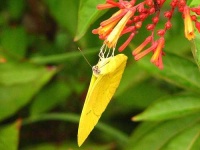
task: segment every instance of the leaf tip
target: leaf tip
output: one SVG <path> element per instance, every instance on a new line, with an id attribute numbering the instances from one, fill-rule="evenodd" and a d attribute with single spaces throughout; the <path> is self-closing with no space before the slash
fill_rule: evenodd
<path id="1" fill-rule="evenodd" d="M 138 120 L 137 116 L 134 116 L 130 119 L 133 121 L 138 121 Z"/>
<path id="2" fill-rule="evenodd" d="M 79 39 L 79 37 L 77 36 L 75 37 L 74 38 L 74 42 L 78 41 Z"/>

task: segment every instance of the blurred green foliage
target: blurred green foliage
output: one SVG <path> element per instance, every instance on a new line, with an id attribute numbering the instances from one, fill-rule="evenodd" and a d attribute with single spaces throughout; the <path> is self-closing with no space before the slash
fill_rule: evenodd
<path id="1" fill-rule="evenodd" d="M 98 27 L 100 21 L 110 16 L 111 11 L 98 11 L 95 6 L 100 3 L 104 3 L 104 0 L 37 0 L 8 0 L 0 2 L 0 100 L 0 150 L 54 150 L 71 149 L 120 150 L 199 150 L 200 146 L 200 75 L 198 67 L 199 63 L 200 35 L 196 31 L 196 39 L 190 43 L 184 38 L 183 30 L 184 32 L 183 21 L 179 13 L 173 19 L 173 28 L 166 36 L 164 63 L 164 69 L 160 70 L 150 63 L 147 55 L 143 60 L 136 62 L 134 61 L 130 51 L 143 41 L 148 32 L 143 27 L 141 30 L 142 35 L 136 37 L 130 45 L 124 52 L 129 58 L 127 66 L 120 85 L 113 99 L 102 116 L 98 124 L 81 148 L 78 148 L 76 138 L 79 118 L 87 91 L 92 71 L 90 67 L 85 61 L 78 49 L 80 47 L 90 63 L 93 65 L 98 61 L 98 52 L 102 44 L 96 35 L 91 34 L 91 30 Z M 198 0 L 190 0 L 190 5 L 196 5 Z M 192 46 L 193 58 L 190 48 Z M 123 42 L 123 36 L 119 42 Z M 136 121 L 131 121 L 131 118 Z"/>

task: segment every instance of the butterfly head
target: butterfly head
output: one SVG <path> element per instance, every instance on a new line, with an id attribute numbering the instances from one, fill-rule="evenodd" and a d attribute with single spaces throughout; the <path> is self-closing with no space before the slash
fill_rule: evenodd
<path id="1" fill-rule="evenodd" d="M 101 74 L 104 74 L 105 72 L 105 68 L 109 62 L 110 60 L 110 58 L 103 58 L 105 59 L 101 59 L 98 63 L 98 64 L 92 67 L 93 74 L 97 77 Z"/>
<path id="2" fill-rule="evenodd" d="M 100 67 L 99 69 L 98 65 L 96 65 L 92 67 L 93 74 L 97 77 L 101 72 Z"/>

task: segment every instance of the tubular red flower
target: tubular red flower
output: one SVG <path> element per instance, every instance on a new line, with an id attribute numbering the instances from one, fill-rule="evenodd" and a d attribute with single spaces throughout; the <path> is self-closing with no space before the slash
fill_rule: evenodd
<path id="1" fill-rule="evenodd" d="M 164 12 L 164 14 L 160 11 L 162 7 L 166 0 L 144 0 L 136 4 L 136 0 L 106 0 L 106 4 L 101 4 L 96 7 L 99 9 L 104 9 L 116 7 L 119 10 L 115 13 L 108 19 L 100 23 L 100 27 L 92 31 L 94 34 L 98 34 L 100 39 L 103 39 L 104 41 L 102 48 L 100 50 L 100 55 L 104 56 L 106 52 L 107 53 L 106 57 L 110 55 L 110 49 L 114 49 L 113 50 L 112 56 L 114 56 L 114 52 L 118 41 L 121 36 L 128 33 L 129 35 L 123 44 L 118 48 L 121 53 L 128 45 L 139 31 L 147 17 L 152 16 L 152 22 L 147 25 L 146 29 L 151 32 L 150 36 L 145 39 L 143 43 L 138 46 L 132 53 L 135 59 L 138 60 L 146 55 L 151 52 L 154 53 L 150 61 L 158 67 L 158 68 L 162 69 L 163 67 L 162 57 L 164 53 L 162 49 L 163 49 L 165 42 L 164 37 L 167 31 L 172 28 L 171 18 L 173 17 L 175 8 L 178 8 L 179 12 L 183 14 L 185 28 L 184 29 L 185 37 L 189 40 L 195 39 L 194 31 L 194 27 L 196 27 L 200 33 L 200 23 L 198 19 L 198 15 L 200 15 L 200 6 L 191 8 L 192 7 L 187 6 L 186 0 L 171 0 L 170 7 L 171 5 L 171 9 Z M 163 28 L 159 30 L 157 28 L 157 24 L 159 23 L 161 14 L 165 16 L 167 20 Z M 160 38 L 156 40 L 155 32 Z M 145 48 L 148 44 L 151 47 Z M 191 10 L 192 15 L 189 14 Z M 193 22 L 195 24 L 193 27 Z"/>
<path id="2" fill-rule="evenodd" d="M 194 39 L 195 35 L 194 34 L 194 28 L 192 22 L 192 20 L 190 14 L 190 10 L 188 6 L 185 6 L 184 9 L 184 24 L 185 28 L 184 33 L 185 31 L 185 37 L 189 40 L 190 40 Z"/>
<path id="3" fill-rule="evenodd" d="M 125 10 L 120 10 L 118 11 L 114 14 L 108 19 L 104 21 L 99 25 L 104 26 L 105 26 L 113 22 L 118 21 L 128 12 Z"/>
<path id="4" fill-rule="evenodd" d="M 108 24 L 103 25 L 105 26 L 101 26 L 98 28 L 93 30 L 92 33 L 95 34 L 99 34 L 99 35 L 102 39 L 106 39 L 106 37 L 110 34 L 114 27 L 118 22 L 120 19 L 119 17 L 118 19 L 114 19 L 116 20 L 111 22 Z"/>
<path id="5" fill-rule="evenodd" d="M 140 59 L 152 51 L 155 50 L 156 46 L 157 48 L 157 42 L 153 42 L 155 43 L 150 47 L 142 52 L 136 55 L 135 54 L 135 58 L 134 56 L 135 60 L 139 60 Z"/>
<path id="6" fill-rule="evenodd" d="M 110 8 L 117 7 L 111 4 L 99 4 L 97 7 L 97 9 L 101 10 Z"/>
<path id="7" fill-rule="evenodd" d="M 119 51 L 122 52 L 128 45 L 135 35 L 134 31 L 133 33 L 131 33 L 128 39 L 119 47 Z"/>
<path id="8" fill-rule="evenodd" d="M 122 35 L 130 32 L 134 32 L 136 29 L 136 27 L 135 26 L 132 26 L 128 27 L 124 28 L 124 29 L 121 34 Z"/>
<path id="9" fill-rule="evenodd" d="M 158 46 L 157 46 L 151 59 L 151 62 L 155 64 L 155 65 L 161 69 L 163 68 L 162 57 L 163 51 L 162 53 L 163 46 L 164 48 L 165 41 L 164 37 L 161 37 L 158 41 Z"/>
<path id="10" fill-rule="evenodd" d="M 134 50 L 132 53 L 133 56 L 138 55 L 136 54 L 140 53 L 141 50 L 142 52 L 142 50 L 147 44 L 151 42 L 152 38 L 152 36 L 148 36 L 150 37 L 147 37 L 143 43 L 141 44 L 135 49 Z"/>
<path id="11" fill-rule="evenodd" d="M 113 48 L 111 47 L 115 48 L 116 46 L 116 44 L 122 32 L 122 31 L 124 28 L 129 19 L 134 15 L 135 11 L 129 10 L 124 16 L 118 23 L 114 28 L 110 34 L 108 36 L 104 42 L 108 47 L 109 48 Z"/>

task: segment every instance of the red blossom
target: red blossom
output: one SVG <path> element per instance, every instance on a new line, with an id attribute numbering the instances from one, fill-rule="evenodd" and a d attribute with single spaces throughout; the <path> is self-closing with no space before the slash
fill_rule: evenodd
<path id="1" fill-rule="evenodd" d="M 185 37 L 189 40 L 190 40 L 194 39 L 195 35 L 194 34 L 194 28 L 192 23 L 192 19 L 190 15 L 190 10 L 188 6 L 185 6 L 184 9 L 183 13 L 184 17 L 184 22 L 185 28 L 184 32 L 185 30 Z"/>
<path id="2" fill-rule="evenodd" d="M 163 49 L 165 42 L 165 41 L 164 37 L 161 37 L 158 41 L 158 43 L 156 49 L 155 48 L 154 53 L 151 59 L 151 62 L 155 64 L 159 69 L 163 69 L 162 54 L 163 56 Z"/>
<path id="3" fill-rule="evenodd" d="M 104 44 L 101 50 L 102 52 L 105 47 L 105 52 L 109 48 L 113 48 L 113 54 L 117 43 L 119 38 L 125 34 L 129 34 L 127 40 L 118 48 L 121 53 L 129 44 L 138 33 L 143 24 L 144 21 L 151 16 L 153 21 L 147 25 L 146 28 L 149 32 L 151 32 L 149 36 L 145 39 L 143 43 L 138 46 L 132 53 L 136 61 L 140 59 L 146 55 L 151 52 L 153 53 L 151 60 L 151 62 L 161 69 L 163 68 L 162 57 L 164 53 L 163 50 L 165 42 L 165 39 L 164 39 L 166 32 L 172 28 L 171 18 L 172 19 L 174 12 L 176 8 L 181 12 L 184 20 L 185 30 L 185 37 L 189 40 L 195 39 L 194 31 L 194 27 L 193 23 L 195 23 L 195 26 L 200 33 L 200 23 L 197 19 L 197 16 L 200 15 L 200 6 L 191 8 L 186 4 L 186 0 L 171 0 L 170 6 L 170 10 L 165 11 L 163 16 L 167 18 L 165 25 L 164 23 L 164 28 L 156 31 L 156 27 L 160 20 L 161 13 L 160 12 L 161 9 L 166 0 L 143 0 L 136 4 L 136 0 L 106 0 L 106 4 L 100 4 L 96 7 L 99 9 L 103 9 L 118 8 L 119 10 L 115 13 L 108 19 L 104 21 L 100 24 L 100 27 L 91 31 L 95 34 L 98 34 L 100 39 L 104 40 Z M 155 33 L 159 34 L 159 39 L 155 39 Z M 147 45 L 151 45 L 148 48 L 144 49 Z"/>

